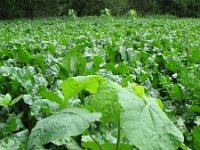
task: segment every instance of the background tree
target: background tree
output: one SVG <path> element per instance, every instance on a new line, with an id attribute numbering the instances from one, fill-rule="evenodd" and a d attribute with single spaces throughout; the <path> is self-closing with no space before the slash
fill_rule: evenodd
<path id="1" fill-rule="evenodd" d="M 160 0 L 141 0 L 143 1 L 135 0 L 129 0 L 129 6 L 134 9 L 135 9 L 143 15 L 146 14 L 150 13 L 152 14 L 159 13 L 161 8 L 160 9 L 161 4 Z"/>
<path id="2" fill-rule="evenodd" d="M 112 14 L 117 16 L 127 14 L 128 10 L 133 9 L 137 10 L 139 15 L 154 14 L 169 14 L 176 15 L 182 17 L 200 17 L 200 0 L 141 0 L 85 0 L 1 0 L 0 7 L 0 19 L 26 18 L 43 17 L 54 16 L 67 15 L 68 9 L 73 9 L 77 12 L 78 16 L 96 15 L 100 15 L 100 10 L 107 8 L 111 10 Z"/>

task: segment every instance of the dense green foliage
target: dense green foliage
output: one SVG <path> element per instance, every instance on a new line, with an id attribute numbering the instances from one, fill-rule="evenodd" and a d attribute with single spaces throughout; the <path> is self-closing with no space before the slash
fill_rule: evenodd
<path id="1" fill-rule="evenodd" d="M 4 21 L 0 22 L 0 120 L 0 150 L 53 149 L 62 149 L 79 150 L 87 148 L 93 150 L 154 150 L 159 149 L 163 150 L 190 149 L 199 150 L 200 124 L 199 114 L 200 110 L 200 43 L 199 38 L 200 21 L 196 19 L 150 19 L 134 18 L 130 17 L 124 18 L 115 18 L 104 15 L 100 17 L 89 17 L 81 18 L 75 17 L 27 20 Z"/>
<path id="2" fill-rule="evenodd" d="M 78 16 L 83 16 L 100 15 L 100 11 L 106 8 L 110 9 L 113 15 L 125 15 L 130 9 L 134 9 L 138 11 L 140 15 L 153 14 L 167 14 L 174 15 L 182 17 L 200 17 L 200 0 L 141 0 L 84 0 L 1 0 L 0 11 L 0 19 L 24 18 L 31 17 L 29 18 L 42 17 L 55 16 L 68 15 L 68 9 L 73 9 L 77 12 Z"/>

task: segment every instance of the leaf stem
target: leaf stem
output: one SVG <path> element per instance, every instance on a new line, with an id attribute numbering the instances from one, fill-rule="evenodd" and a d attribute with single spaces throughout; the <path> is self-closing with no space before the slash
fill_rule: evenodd
<path id="1" fill-rule="evenodd" d="M 91 138 L 97 145 L 99 148 L 99 150 L 103 150 L 101 146 L 97 140 L 95 140 L 89 132 L 88 130 L 88 134 Z"/>
<path id="2" fill-rule="evenodd" d="M 117 141 L 116 150 L 119 150 L 120 146 L 120 143 L 121 131 L 120 118 L 118 121 L 118 132 Z"/>

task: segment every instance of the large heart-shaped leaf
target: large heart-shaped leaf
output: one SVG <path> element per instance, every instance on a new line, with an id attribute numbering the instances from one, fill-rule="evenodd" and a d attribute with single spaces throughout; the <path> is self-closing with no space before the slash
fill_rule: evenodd
<path id="1" fill-rule="evenodd" d="M 61 139 L 79 135 L 85 131 L 89 127 L 91 123 L 97 120 L 101 117 L 101 113 L 91 113 L 84 109 L 78 108 L 68 108 L 58 113 L 47 118 L 41 120 L 37 122 L 36 126 L 32 129 L 28 144 L 29 149 L 36 149 L 47 143 Z"/>
<path id="2" fill-rule="evenodd" d="M 131 93 L 126 90 L 121 90 L 118 92 L 119 96 L 119 100 L 122 106 L 123 111 L 121 113 L 121 126 L 128 140 L 137 147 L 141 150 L 176 150 L 180 146 L 183 141 L 183 135 L 168 118 L 164 112 L 160 108 L 156 101 L 150 98 L 145 97 L 147 98 L 142 99 L 139 97 Z"/>

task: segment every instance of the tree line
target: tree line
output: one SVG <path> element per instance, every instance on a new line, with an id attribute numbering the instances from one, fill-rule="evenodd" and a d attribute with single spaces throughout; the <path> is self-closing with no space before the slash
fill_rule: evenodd
<path id="1" fill-rule="evenodd" d="M 107 8 L 111 10 L 112 14 L 118 16 L 123 15 L 130 9 L 135 9 L 139 15 L 154 14 L 168 14 L 175 15 L 181 17 L 200 17 L 200 0 L 1 0 L 0 5 L 0 19 L 27 18 L 45 17 L 52 16 L 58 16 L 67 15 L 68 9 L 74 9 L 77 13 L 78 16 L 84 16 L 99 15 L 101 9 Z"/>

